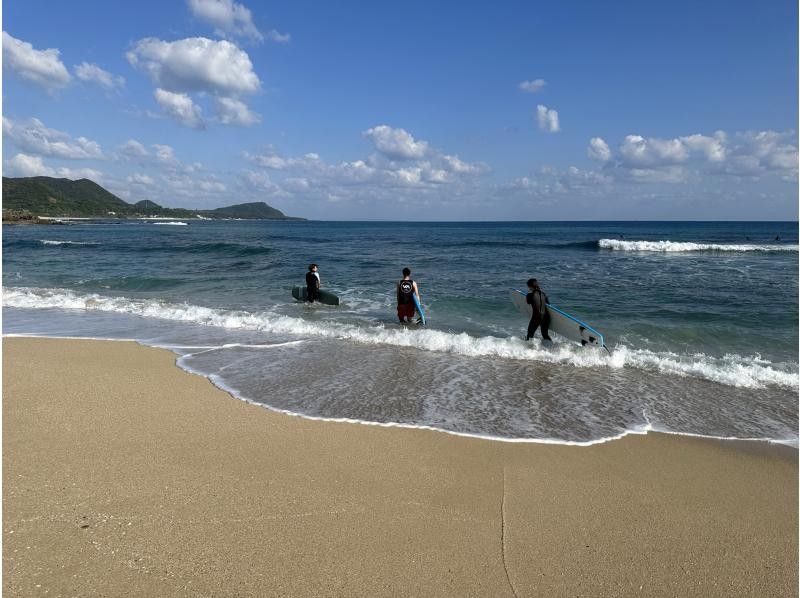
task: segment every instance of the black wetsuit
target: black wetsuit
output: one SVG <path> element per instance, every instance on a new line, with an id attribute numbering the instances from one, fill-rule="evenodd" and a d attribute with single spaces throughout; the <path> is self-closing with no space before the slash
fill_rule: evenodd
<path id="1" fill-rule="evenodd" d="M 307 299 L 308 301 L 313 303 L 319 299 L 319 280 L 313 272 L 310 271 L 306 273 Z"/>
<path id="2" fill-rule="evenodd" d="M 546 306 L 549 302 L 546 295 L 540 288 L 536 290 L 528 293 L 526 297 L 526 302 L 532 306 L 533 310 L 532 316 L 527 331 L 527 340 L 532 339 L 536 330 L 540 325 L 543 339 L 552 340 L 549 336 L 550 315 L 547 311 Z"/>

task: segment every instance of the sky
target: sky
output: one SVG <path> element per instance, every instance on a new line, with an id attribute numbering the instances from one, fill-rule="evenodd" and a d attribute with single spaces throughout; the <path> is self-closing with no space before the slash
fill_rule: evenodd
<path id="1" fill-rule="evenodd" d="M 250 0 L 92 1 L 6 0 L 3 4 L 3 175 L 90 178 L 130 203 L 146 199 L 171 207 L 208 208 L 262 200 L 290 215 L 329 220 L 797 220 L 798 214 L 798 18 L 796 1 L 544 2 L 269 2 Z"/>

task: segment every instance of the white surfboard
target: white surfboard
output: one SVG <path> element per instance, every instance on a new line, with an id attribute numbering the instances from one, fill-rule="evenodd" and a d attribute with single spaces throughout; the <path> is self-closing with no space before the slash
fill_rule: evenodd
<path id="1" fill-rule="evenodd" d="M 565 338 L 579 343 L 584 346 L 588 345 L 600 347 L 605 347 L 604 336 L 598 331 L 584 322 L 548 303 L 547 308 L 550 318 L 549 330 Z M 520 312 L 530 318 L 533 313 L 533 307 L 526 302 L 526 294 L 513 288 L 510 292 L 511 300 Z"/>

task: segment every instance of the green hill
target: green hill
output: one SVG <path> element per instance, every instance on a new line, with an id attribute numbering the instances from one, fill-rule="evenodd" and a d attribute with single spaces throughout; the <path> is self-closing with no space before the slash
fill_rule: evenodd
<path id="1" fill-rule="evenodd" d="M 290 217 L 263 202 L 244 203 L 210 210 L 195 210 L 163 207 L 150 200 L 143 200 L 130 205 L 91 180 L 81 179 L 76 181 L 41 176 L 39 177 L 15 178 L 3 177 L 2 198 L 4 220 L 14 214 L 25 214 L 34 219 L 38 216 L 61 217 L 93 217 L 97 218 L 150 216 L 180 218 L 191 218 L 199 216 L 210 218 L 271 219 L 290 220 L 303 220 Z"/>
<path id="2" fill-rule="evenodd" d="M 113 212 L 118 215 L 129 215 L 133 207 L 89 179 L 81 179 L 76 181 L 46 177 L 11 178 L 3 177 L 3 209 L 12 210 L 26 210 L 36 215 L 49 216 L 106 216 Z"/>
<path id="3" fill-rule="evenodd" d="M 208 210 L 201 212 L 205 216 L 228 218 L 265 219 L 285 219 L 288 217 L 282 212 L 274 208 L 263 202 L 253 202 L 249 203 L 237 204 L 213 210 Z"/>

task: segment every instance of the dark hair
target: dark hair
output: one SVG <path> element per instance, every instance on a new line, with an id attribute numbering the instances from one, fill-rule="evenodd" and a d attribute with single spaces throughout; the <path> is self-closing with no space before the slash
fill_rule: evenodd
<path id="1" fill-rule="evenodd" d="M 318 266 L 314 263 L 313 263 L 309 265 L 308 269 L 311 271 Z"/>
<path id="2" fill-rule="evenodd" d="M 527 286 L 533 288 L 539 287 L 537 279 L 534 278 L 530 278 L 527 282 Z"/>
<path id="3" fill-rule="evenodd" d="M 404 267 L 402 271 L 403 276 L 408 276 L 411 274 L 411 270 L 407 267 Z"/>

